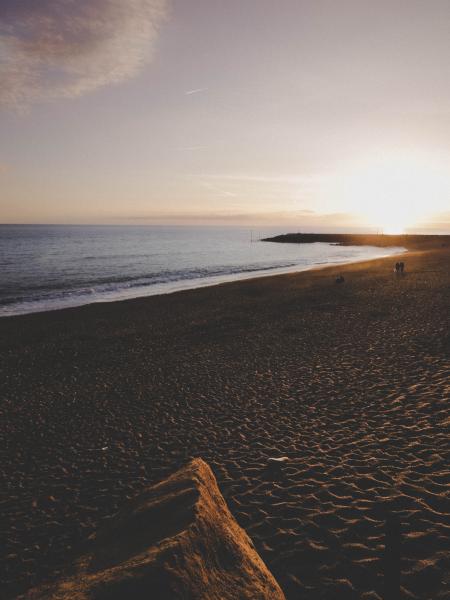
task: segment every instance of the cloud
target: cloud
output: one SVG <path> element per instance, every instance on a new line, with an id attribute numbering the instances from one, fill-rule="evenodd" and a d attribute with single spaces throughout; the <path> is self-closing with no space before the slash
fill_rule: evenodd
<path id="1" fill-rule="evenodd" d="M 320 214 L 310 210 L 288 210 L 282 211 L 270 210 L 262 212 L 253 212 L 223 209 L 219 210 L 204 211 L 194 210 L 187 212 L 168 211 L 164 212 L 150 211 L 138 214 L 116 215 L 112 220 L 131 223 L 136 222 L 148 224 L 164 224 L 185 225 L 189 224 L 222 225 L 236 225 L 270 227 L 274 226 L 299 227 L 303 231 L 314 231 L 319 232 L 326 231 L 347 230 L 355 225 L 362 230 L 360 224 L 356 222 L 354 216 L 344 213 Z"/>
<path id="2" fill-rule="evenodd" d="M 237 197 L 237 194 L 228 190 L 223 189 L 223 188 L 216 185 L 212 185 L 211 183 L 203 181 L 204 182 L 201 182 L 202 187 L 203 187 L 216 193 L 220 195 L 221 196 L 230 197 L 234 198 Z"/>
<path id="3" fill-rule="evenodd" d="M 183 146 L 177 147 L 178 150 L 187 151 L 193 151 L 206 150 L 210 147 L 206 145 L 193 145 L 191 146 Z"/>
<path id="4" fill-rule="evenodd" d="M 270 183 L 278 184 L 278 183 L 291 185 L 308 184 L 320 181 L 320 176 L 312 174 L 310 175 L 270 175 L 260 174 L 256 175 L 234 174 L 212 174 L 212 175 L 203 176 L 211 179 L 230 180 L 240 182 Z"/>
<path id="5" fill-rule="evenodd" d="M 266 186 L 273 186 L 279 188 L 292 188 L 306 190 L 310 190 L 317 189 L 321 184 L 324 175 L 313 174 L 295 175 L 285 175 L 257 174 L 253 175 L 241 174 L 216 174 L 204 175 L 203 178 L 213 181 L 217 181 L 242 187 L 244 185 L 263 184 Z"/>
<path id="6" fill-rule="evenodd" d="M 420 223 L 415 226 L 408 229 L 408 233 L 411 232 L 411 233 L 422 232 L 432 234 L 443 234 L 447 235 L 450 234 L 450 211 L 445 212 L 437 213 L 431 216 L 429 220 L 424 220 Z"/>
<path id="7" fill-rule="evenodd" d="M 32 102 L 64 97 L 68 98 L 80 96 L 101 87 L 129 79 L 138 74 L 151 59 L 159 29 L 167 14 L 167 0 L 0 0 L 0 105 L 23 107 Z"/>

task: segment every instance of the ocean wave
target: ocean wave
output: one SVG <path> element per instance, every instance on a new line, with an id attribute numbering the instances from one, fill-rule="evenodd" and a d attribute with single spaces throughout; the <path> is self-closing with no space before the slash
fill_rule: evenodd
<path id="1" fill-rule="evenodd" d="M 314 266 L 366 259 L 400 251 L 362 247 L 340 247 L 327 244 L 292 245 L 284 244 L 279 245 L 251 243 L 245 232 L 227 229 L 223 231 L 187 228 L 164 231 L 149 229 L 120 228 L 120 237 L 117 228 L 102 228 L 98 230 L 77 228 L 68 237 L 66 228 L 37 228 L 31 237 L 29 229 L 7 229 L 7 235 L 0 237 L 0 249 L 4 266 L 0 288 L 0 316 L 37 312 L 92 303 L 159 294 L 235 280 L 286 272 L 300 271 Z"/>
<path id="2" fill-rule="evenodd" d="M 69 297 L 74 298 L 81 298 L 86 296 L 99 295 L 155 285 L 194 280 L 246 273 L 263 272 L 293 267 L 300 263 L 284 262 L 268 265 L 228 266 L 222 266 L 214 269 L 202 268 L 179 270 L 166 270 L 147 274 L 143 276 L 133 277 L 125 277 L 119 276 L 107 278 L 93 279 L 89 281 L 89 285 L 76 286 L 70 281 L 51 288 L 44 285 L 31 285 L 23 288 L 24 294 L 0 297 L 0 306 L 10 306 L 15 304 L 57 301 Z"/>

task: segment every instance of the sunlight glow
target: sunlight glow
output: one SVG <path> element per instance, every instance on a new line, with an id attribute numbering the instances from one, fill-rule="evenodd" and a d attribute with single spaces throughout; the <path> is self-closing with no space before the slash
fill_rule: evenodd
<path id="1" fill-rule="evenodd" d="M 385 234 L 399 234 L 429 219 L 434 215 L 447 209 L 450 190 L 449 180 L 442 162 L 417 156 L 397 155 L 375 160 L 360 161 L 341 169 L 333 184 L 333 191 L 328 186 L 328 195 L 331 191 L 335 198 L 346 211 L 358 216 L 365 225 L 376 229 Z"/>

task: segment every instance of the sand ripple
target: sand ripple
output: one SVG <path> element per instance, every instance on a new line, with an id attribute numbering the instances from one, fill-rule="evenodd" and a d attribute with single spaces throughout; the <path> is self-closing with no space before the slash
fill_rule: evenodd
<path id="1" fill-rule="evenodd" d="M 253 539 L 256 547 L 290 599 L 381 600 L 383 592 L 384 521 L 388 512 L 398 514 L 402 525 L 402 584 L 404 598 L 427 600 L 450 599 L 450 487 L 448 311 L 448 253 L 409 259 L 407 277 L 399 281 L 381 260 L 368 270 L 355 266 L 346 270 L 346 283 L 338 289 L 329 283 L 333 275 L 289 277 L 193 292 L 163 300 L 140 301 L 39 318 L 25 317 L 14 321 L 0 323 L 3 338 L 1 372 L 4 390 L 1 408 L 2 539 L 3 582 L 10 596 L 48 575 L 57 573 L 93 530 L 116 512 L 119 506 L 149 482 L 157 481 L 195 455 L 209 462 L 233 514 Z M 290 460 L 279 469 L 270 468 L 268 458 L 282 456 Z"/>

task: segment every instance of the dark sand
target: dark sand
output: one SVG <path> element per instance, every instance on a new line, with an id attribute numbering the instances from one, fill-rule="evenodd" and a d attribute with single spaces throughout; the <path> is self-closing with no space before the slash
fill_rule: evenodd
<path id="1" fill-rule="evenodd" d="M 405 276 L 393 274 L 393 257 L 354 265 L 248 281 L 170 295 L 0 320 L 1 441 L 1 556 L 2 598 L 14 597 L 19 591 L 56 574 L 79 550 L 84 540 L 143 487 L 168 475 L 191 457 L 201 456 L 210 464 L 233 514 L 247 531 L 289 599 L 376 600 L 383 595 L 384 522 L 387 513 L 397 514 L 402 524 L 401 598 L 450 599 L 449 307 L 450 255 L 449 246 L 407 256 Z M 290 461 L 279 476 L 266 469 L 268 457 L 287 456 Z M 345 275 L 345 284 L 337 285 L 333 281 L 339 272 Z"/>

